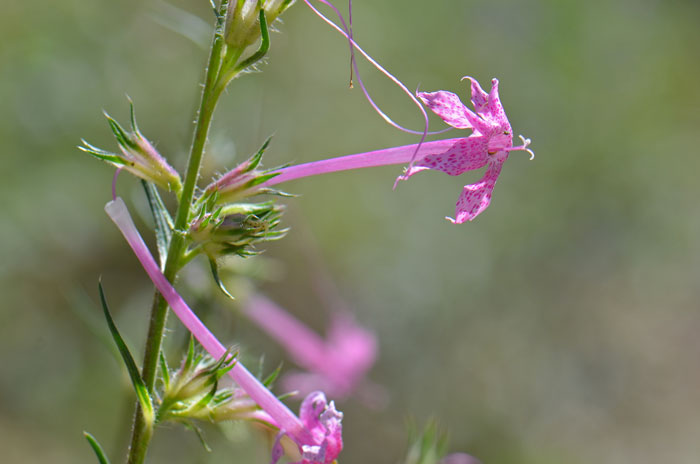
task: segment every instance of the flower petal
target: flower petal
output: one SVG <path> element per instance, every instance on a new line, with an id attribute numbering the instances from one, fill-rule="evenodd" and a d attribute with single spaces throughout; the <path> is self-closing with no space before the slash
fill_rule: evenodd
<path id="1" fill-rule="evenodd" d="M 482 168 L 488 161 L 488 137 L 479 135 L 471 135 L 471 136 L 457 140 L 449 149 L 443 152 L 434 154 L 430 154 L 417 161 L 414 166 L 404 176 L 409 177 L 417 172 L 427 169 L 432 169 L 441 171 L 453 176 L 462 174 L 467 171 Z"/>
<path id="2" fill-rule="evenodd" d="M 423 102 L 427 106 L 436 114 L 442 118 L 446 123 L 456 128 L 461 129 L 473 128 L 473 120 L 477 117 L 467 108 L 466 108 L 457 95 L 447 91 L 438 91 L 436 92 L 418 92 L 417 95 Z"/>
<path id="3" fill-rule="evenodd" d="M 494 186 L 500 173 L 502 166 L 502 162 L 496 161 L 490 165 L 481 181 L 465 186 L 456 204 L 455 218 L 446 218 L 453 223 L 460 224 L 467 220 L 471 221 L 489 206 Z"/>
<path id="4" fill-rule="evenodd" d="M 322 412 L 326 409 L 327 403 L 326 397 L 324 393 L 320 391 L 316 391 L 309 394 L 303 401 L 300 407 L 300 419 L 306 428 L 313 433 L 314 430 L 319 428 L 321 425 L 319 418 Z"/>
<path id="5" fill-rule="evenodd" d="M 271 459 L 270 464 L 276 464 L 283 455 L 284 451 L 281 440 L 284 435 L 284 431 L 280 431 L 277 435 L 274 442 L 271 452 Z"/>
<path id="6" fill-rule="evenodd" d="M 500 100 L 498 88 L 499 83 L 498 79 L 493 78 L 492 81 L 492 87 L 488 96 L 488 102 L 485 107 L 483 116 L 499 125 L 499 129 L 506 130 L 512 132 L 511 127 Z"/>
<path id="7" fill-rule="evenodd" d="M 465 76 L 461 79 L 469 79 L 471 82 L 471 93 L 472 95 L 471 100 L 477 114 L 479 114 L 483 112 L 488 102 L 489 95 L 481 88 L 479 83 L 473 78 L 469 76 Z"/>

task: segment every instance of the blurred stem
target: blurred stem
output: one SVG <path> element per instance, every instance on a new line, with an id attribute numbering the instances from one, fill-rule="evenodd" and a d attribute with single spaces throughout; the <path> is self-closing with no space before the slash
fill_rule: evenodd
<path id="1" fill-rule="evenodd" d="M 219 27 L 214 36 L 206 74 L 205 81 L 198 113 L 182 192 L 175 219 L 174 233 L 169 246 L 164 272 L 165 277 L 172 283 L 182 264 L 181 260 L 186 247 L 185 233 L 191 212 L 191 208 L 204 150 L 214 111 L 221 92 L 216 91 L 222 57 L 223 38 Z M 143 363 L 142 376 L 152 398 L 158 370 L 158 363 L 168 310 L 168 305 L 157 290 L 154 295 Z M 146 423 L 138 405 L 133 424 L 131 443 L 127 460 L 128 464 L 143 464 L 153 431 L 153 425 Z"/>

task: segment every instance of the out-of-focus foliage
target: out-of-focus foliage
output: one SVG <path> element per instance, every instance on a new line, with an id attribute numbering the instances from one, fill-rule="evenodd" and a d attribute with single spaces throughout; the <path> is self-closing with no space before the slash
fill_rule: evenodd
<path id="1" fill-rule="evenodd" d="M 317 268 L 303 250 L 316 246 L 360 320 L 379 331 L 381 359 L 372 376 L 392 393 L 385 411 L 369 411 L 356 401 L 343 405 L 346 448 L 342 462 L 398 462 L 404 455 L 404 417 L 437 417 L 450 432 L 450 449 L 467 451 L 487 463 L 698 462 L 700 424 L 700 312 L 697 280 L 700 273 L 700 156 L 700 59 L 700 9 L 695 1 L 419 1 L 354 1 L 355 39 L 411 88 L 452 90 L 467 98 L 466 73 L 482 81 L 499 77 L 501 97 L 515 132 L 532 138 L 536 161 L 516 152 L 506 164 L 490 208 L 474 222 L 456 227 L 441 218 L 452 213 L 455 195 L 470 179 L 425 172 L 391 191 L 398 167 L 324 176 L 285 185 L 285 190 L 298 194 L 283 221 L 292 226 L 289 237 L 267 248 L 278 278 L 266 288 L 298 316 L 320 328 L 326 316 L 311 289 Z M 206 51 L 162 25 L 173 12 L 161 2 L 64 0 L 49 3 L 9 2 L 0 16 L 0 79 L 3 217 L 0 221 L 0 447 L 4 462 L 93 462 L 94 454 L 81 435 L 89 429 L 116 463 L 123 457 L 132 411 L 129 380 L 117 362 L 97 304 L 96 279 L 101 274 L 114 316 L 138 363 L 152 289 L 101 208 L 109 198 L 112 169 L 75 149 L 82 137 L 101 147 L 116 149 L 101 110 L 125 121 L 128 94 L 139 107 L 139 126 L 177 169 L 184 166 Z M 384 125 L 356 90 L 348 90 L 348 45 L 299 3 L 286 13 L 262 74 L 242 76 L 229 90 L 216 114 L 202 186 L 222 167 L 232 168 L 275 132 L 264 163 L 270 167 L 417 141 Z M 204 455 L 195 435 L 179 429 L 160 429 L 149 454 L 153 462 L 267 462 L 265 436 L 232 423 L 223 430 L 205 429 L 213 453 Z M 216 298 L 209 305 L 203 291 L 184 287 L 194 306 L 203 310 L 215 331 L 244 348 L 241 356 L 256 359 L 264 351 L 271 366 L 284 357 L 265 336 L 231 313 L 228 300 L 206 287 Z M 382 106 L 404 124 L 420 128 L 420 115 L 397 89 L 363 64 L 365 81 Z M 150 215 L 139 183 L 122 175 L 117 188 L 139 206 L 144 229 Z M 208 1 L 171 1 L 204 20 L 192 22 L 192 37 L 213 19 Z M 206 263 L 194 262 L 185 281 L 208 280 Z M 183 333 L 174 331 L 166 342 L 173 349 L 182 345 Z"/>

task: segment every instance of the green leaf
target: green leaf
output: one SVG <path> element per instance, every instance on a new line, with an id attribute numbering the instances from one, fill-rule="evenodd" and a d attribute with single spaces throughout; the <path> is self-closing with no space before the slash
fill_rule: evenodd
<path id="1" fill-rule="evenodd" d="M 170 384 L 170 374 L 166 359 L 162 349 L 159 356 L 159 365 L 161 373 L 161 377 L 164 385 L 164 389 L 168 391 Z"/>
<path id="2" fill-rule="evenodd" d="M 243 203 L 225 204 L 220 215 L 227 216 L 234 214 L 255 215 L 259 215 L 273 208 L 276 204 L 272 201 L 265 201 L 267 202 L 255 203 Z"/>
<path id="3" fill-rule="evenodd" d="M 264 153 L 272 140 L 272 136 L 269 136 L 263 144 L 256 154 L 251 157 L 248 165 L 244 172 L 249 172 L 253 170 L 258 167 L 262 159 Z"/>
<path id="4" fill-rule="evenodd" d="M 187 356 L 184 364 L 182 368 L 182 372 L 187 372 L 193 367 L 195 360 L 195 349 L 194 338 L 192 334 L 190 334 L 188 348 Z"/>
<path id="5" fill-rule="evenodd" d="M 210 258 L 210 266 L 213 278 L 220 290 L 227 296 L 231 299 L 235 299 L 233 295 L 228 291 L 221 280 L 219 276 L 218 270 L 218 266 L 215 259 Z"/>
<path id="6" fill-rule="evenodd" d="M 142 182 L 155 223 L 155 232 L 161 270 L 164 268 L 168 252 L 169 245 L 174 227 L 173 221 L 162 200 L 157 189 L 153 183 L 142 180 Z"/>
<path id="7" fill-rule="evenodd" d="M 280 172 L 269 173 L 261 174 L 256 176 L 252 179 L 244 184 L 243 188 L 249 188 L 263 183 L 281 174 Z"/>
<path id="8" fill-rule="evenodd" d="M 127 99 L 129 103 L 130 107 L 130 120 L 132 128 L 132 132 L 139 133 L 138 124 L 137 126 L 135 115 L 134 105 L 132 100 L 127 94 Z"/>
<path id="9" fill-rule="evenodd" d="M 260 10 L 259 18 L 261 33 L 261 43 L 259 49 L 252 55 L 235 68 L 237 72 L 241 71 L 251 66 L 263 58 L 269 50 L 270 42 L 269 32 L 264 9 Z"/>
<path id="10" fill-rule="evenodd" d="M 182 423 L 187 427 L 185 428 L 187 428 L 195 432 L 202 445 L 207 452 L 211 452 L 212 450 L 211 449 L 206 442 L 204 438 L 203 432 L 192 422 L 191 421 L 187 421 Z"/>
<path id="11" fill-rule="evenodd" d="M 95 157 L 101 160 L 118 165 L 119 166 L 129 165 L 129 162 L 119 155 L 114 153 L 103 150 L 94 146 L 90 144 L 84 140 L 82 140 L 84 146 L 77 146 L 80 150 L 90 154 Z"/>
<path id="12" fill-rule="evenodd" d="M 154 418 L 154 411 L 152 402 L 148 391 L 130 352 L 119 332 L 111 316 L 106 300 L 101 282 L 98 285 L 100 297 L 103 309 L 108 326 L 113 339 L 119 350 L 125 364 L 139 401 L 145 418 L 147 423 L 152 423 Z"/>
<path id="13" fill-rule="evenodd" d="M 280 363 L 277 368 L 262 381 L 263 385 L 264 385 L 269 389 L 271 389 L 274 383 L 279 375 L 281 371 L 282 365 L 282 363 Z"/>
<path id="14" fill-rule="evenodd" d="M 217 362 L 212 368 L 215 373 L 215 377 L 217 380 L 224 376 L 225 374 L 233 368 L 236 363 L 236 359 L 238 355 L 237 351 L 232 353 L 229 347 Z"/>
<path id="15" fill-rule="evenodd" d="M 214 398 L 216 394 L 218 387 L 218 381 L 214 381 L 214 383 L 212 387 L 207 394 L 202 397 L 199 401 L 189 408 L 187 412 L 191 413 L 193 414 L 206 407 Z"/>
<path id="16" fill-rule="evenodd" d="M 121 127 L 117 121 L 112 118 L 109 114 L 105 112 L 104 114 L 107 119 L 111 129 L 117 140 L 120 145 L 133 149 L 138 148 L 137 144 L 133 141 L 129 134 Z"/>
<path id="17" fill-rule="evenodd" d="M 100 464 L 110 464 L 110 462 L 102 448 L 94 437 L 88 432 L 84 431 L 83 433 L 85 437 L 95 453 L 97 457 Z"/>
<path id="18" fill-rule="evenodd" d="M 262 194 L 279 196 L 280 197 L 290 198 L 294 198 L 298 196 L 299 195 L 293 194 L 292 194 L 279 190 L 271 188 L 262 188 L 256 192 L 258 194 L 262 195 Z"/>

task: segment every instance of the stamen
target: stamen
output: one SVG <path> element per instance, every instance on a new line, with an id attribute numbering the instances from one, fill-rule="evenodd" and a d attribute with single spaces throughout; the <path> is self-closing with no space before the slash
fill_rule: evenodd
<path id="1" fill-rule="evenodd" d="M 530 150 L 532 149 L 526 148 L 530 145 L 531 141 L 532 140 L 521 135 L 519 135 L 520 139 L 522 140 L 523 144 L 522 146 L 514 147 L 505 150 L 509 152 L 514 151 L 525 151 L 529 153 L 530 155 L 530 160 L 533 160 L 535 157 L 534 151 Z"/>
<path id="2" fill-rule="evenodd" d="M 121 165 L 120 167 L 117 168 L 113 177 L 112 184 L 112 194 L 113 200 L 117 201 L 116 200 L 117 198 L 116 189 L 116 185 L 118 176 L 120 173 L 122 169 Z"/>

